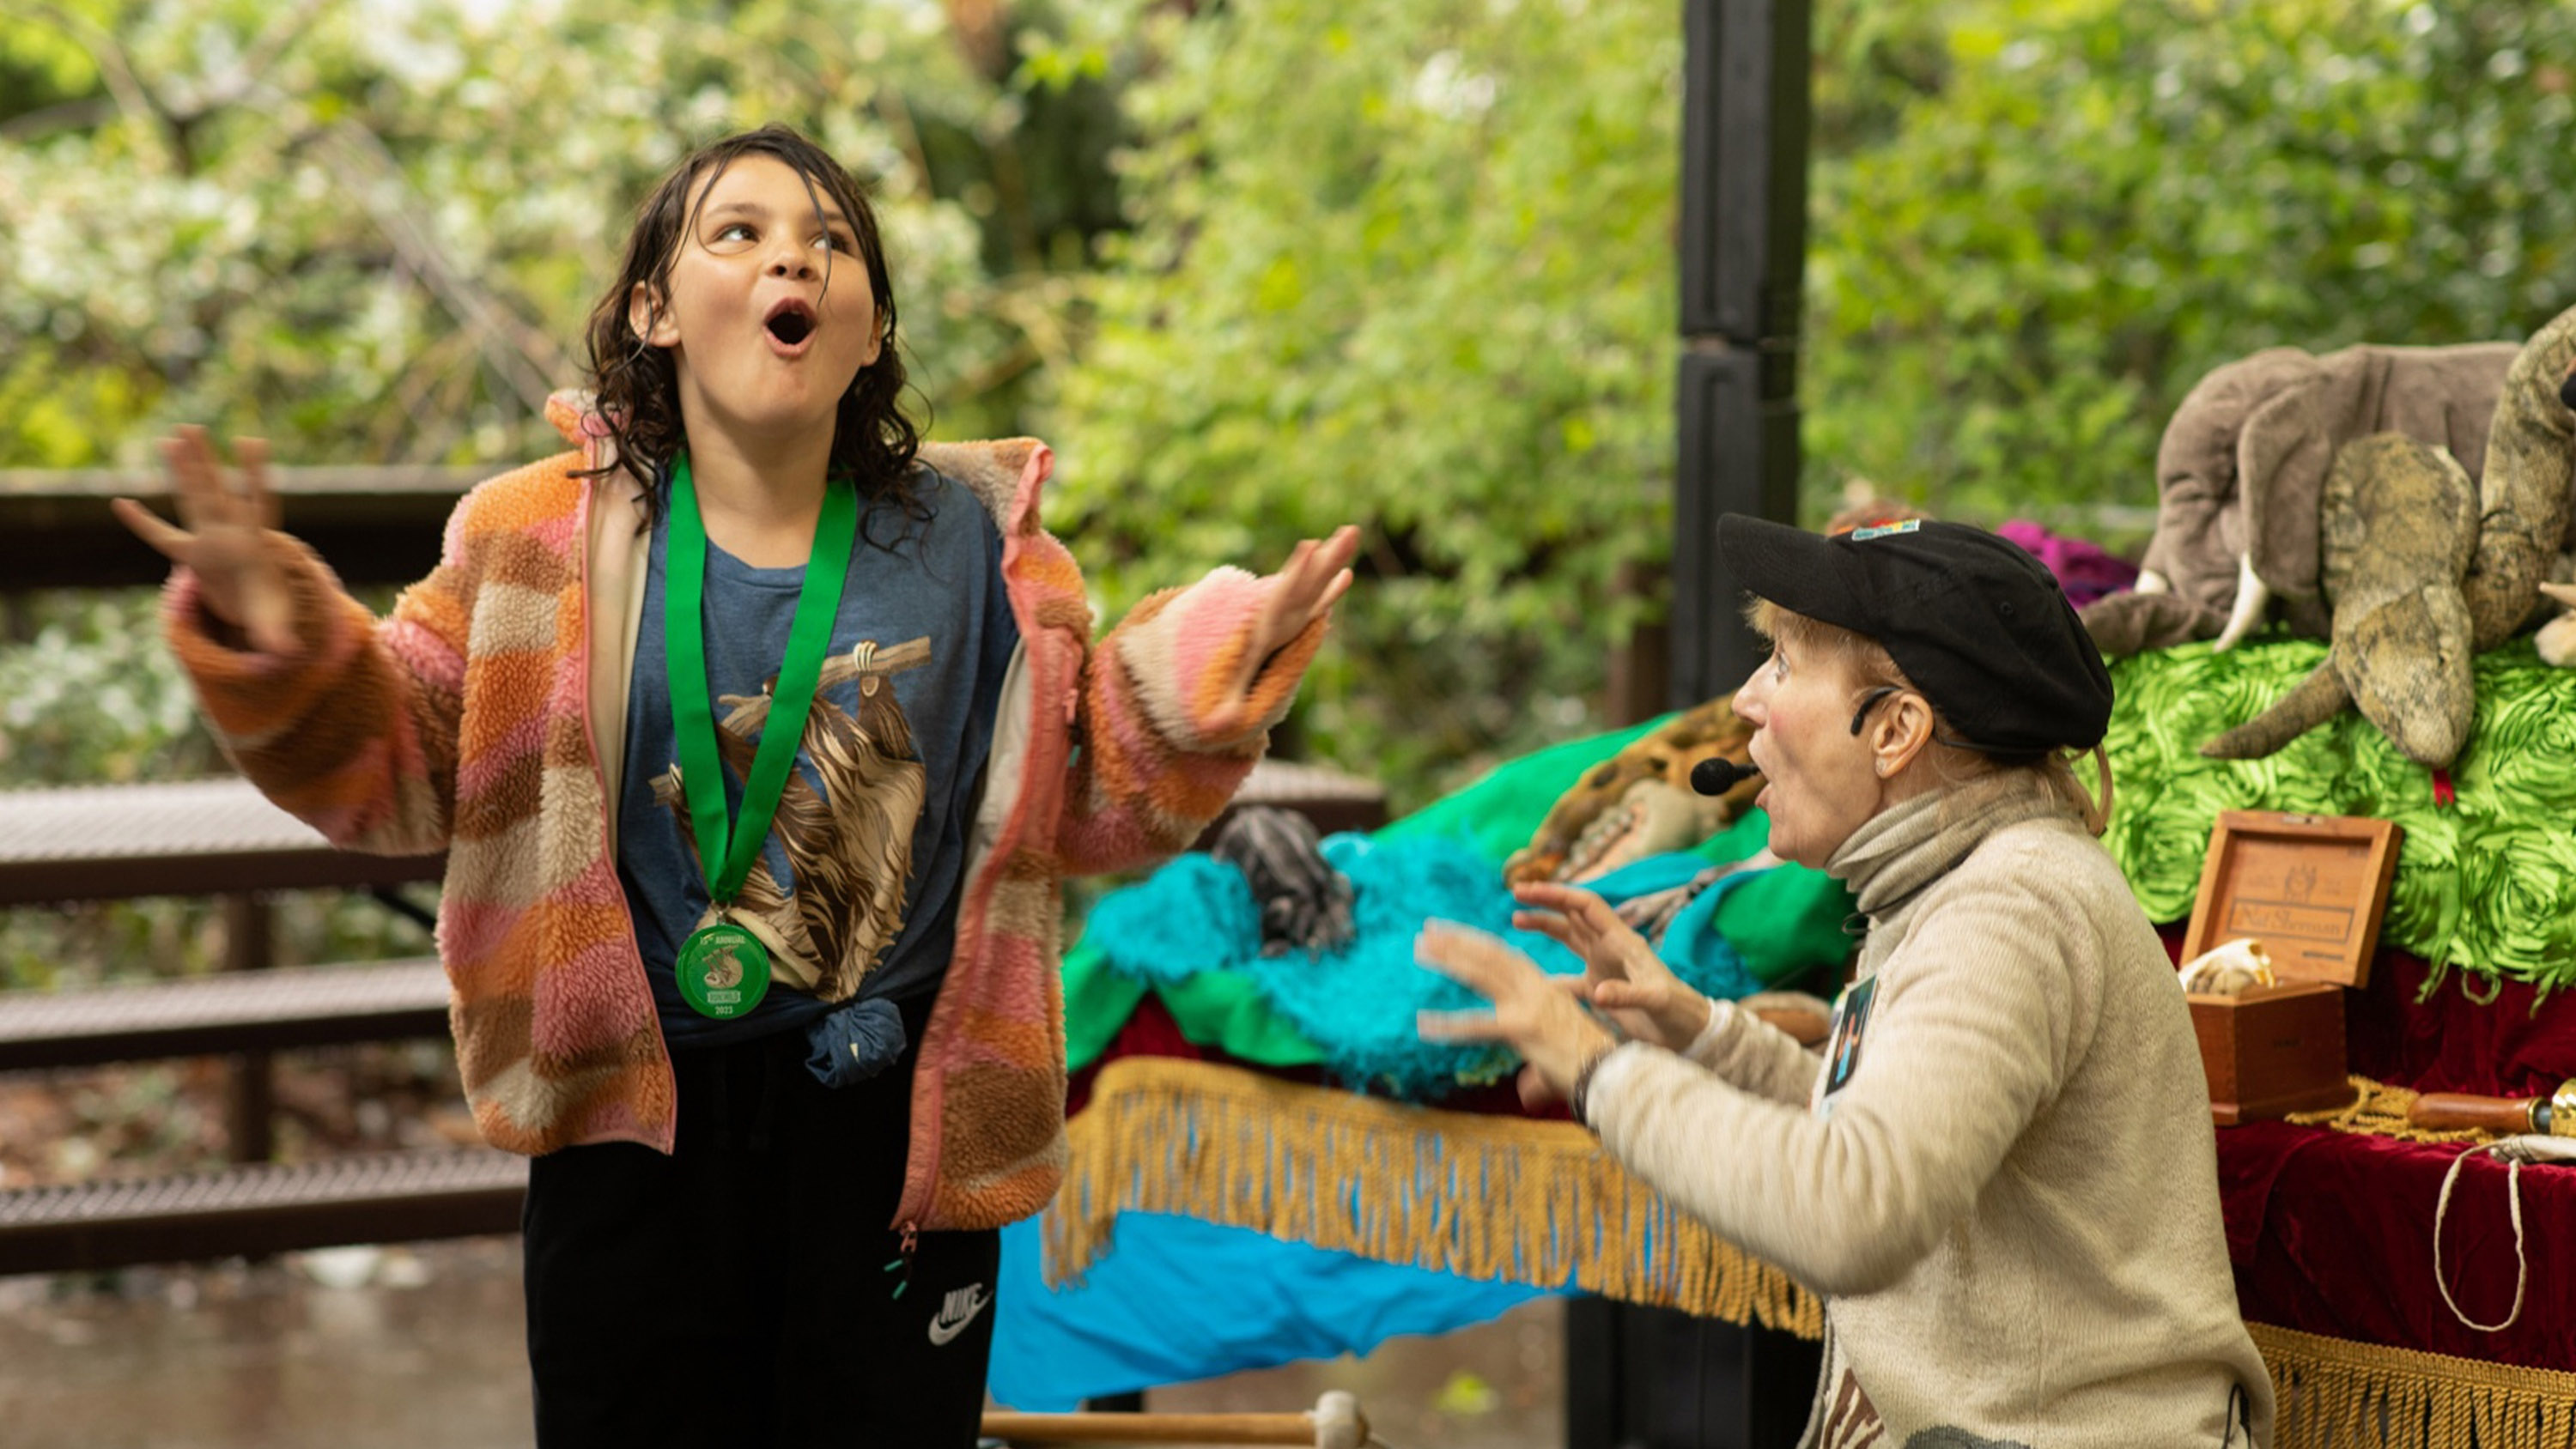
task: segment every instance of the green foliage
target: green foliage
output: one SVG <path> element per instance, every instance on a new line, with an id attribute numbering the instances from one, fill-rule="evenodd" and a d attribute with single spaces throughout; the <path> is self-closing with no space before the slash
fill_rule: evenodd
<path id="1" fill-rule="evenodd" d="M 1820 516 L 1853 478 L 1971 519 L 2037 515 L 2084 527 L 2102 504 L 2152 505 L 2154 445 L 2175 404 L 2208 369 L 2271 345 L 2327 350 L 2360 341 L 2427 345 L 2522 337 L 2576 299 L 2576 197 L 2564 161 L 2576 148 L 2576 10 L 2554 0 L 2490 0 L 2447 6 L 2386 0 L 2195 0 L 2152 9 L 2106 0 L 1884 0 L 1824 7 L 1819 19 L 1806 373 L 1807 506 Z"/>
<path id="2" fill-rule="evenodd" d="M 142 462 L 151 436 L 182 418 L 273 434 L 286 461 L 511 460 L 552 449 L 533 397 L 577 377 L 579 327 L 644 186 L 692 140 L 775 117 L 813 129 L 873 183 L 886 211 L 912 359 L 942 436 L 1039 431 L 1064 458 L 1052 519 L 1094 573 L 1105 614 L 1221 562 L 1268 568 L 1296 538 L 1354 519 L 1370 530 L 1362 577 L 1293 722 L 1307 750 L 1381 777 L 1409 807 L 1496 759 L 1592 727 L 1609 654 L 1659 611 L 1670 520 L 1679 13 L 1597 0 L 1273 0 L 1255 6 L 1064 0 L 1008 7 L 887 0 L 491 4 L 60 0 L 0 22 L 0 388 L 0 467 Z M 2209 368 L 2262 347 L 2517 338 L 2575 298 L 2576 10 L 2552 0 L 2172 0 L 1828 0 L 1818 8 L 1803 401 L 1810 510 L 1864 484 L 1987 522 L 2015 513 L 2097 534 L 2152 502 L 2154 442 L 2174 403 Z M 175 768 L 139 672 L 124 672 L 137 713 L 101 728 L 71 692 L 11 725 L 9 771 Z"/>
<path id="3" fill-rule="evenodd" d="M 270 436 L 283 462 L 510 462 L 560 446 L 537 412 L 547 390 L 581 382 L 583 320 L 614 269 L 633 206 L 689 144 L 777 118 L 807 129 L 861 174 L 883 211 L 916 384 L 950 435 L 1015 431 L 1028 375 L 1054 343 L 1060 289 L 1042 271 L 1065 231 L 1104 224 L 1099 177 L 1107 100 L 1092 90 L 1045 97 L 1046 136 L 1030 138 L 1026 98 L 975 69 L 938 11 L 894 0 L 752 0 L 714 10 L 670 0 L 592 7 L 392 1 L 364 6 L 231 0 L 175 6 L 132 0 L 88 0 L 0 23 L 0 196 L 0 399 L 42 404 L 0 414 L 0 466 L 143 465 L 151 437 L 179 420 Z M 1053 158 L 1035 183 L 1017 153 L 1026 138 Z"/>
<path id="4" fill-rule="evenodd" d="M 46 595 L 13 603 L 33 637 L 0 651 L 0 788 L 194 778 L 225 772 L 218 749 L 196 715 L 188 681 L 161 641 L 155 592 Z M 0 913 L 0 989 L 95 983 L 134 976 L 195 974 L 217 968 L 224 953 L 220 907 L 208 900 L 155 900 Z M 430 951 L 428 933 L 360 893 L 308 892 L 277 903 L 274 946 L 285 963 L 357 960 Z"/>
<path id="5" fill-rule="evenodd" d="M 1121 166 L 1133 231 L 1107 247 L 1079 364 L 1059 374 L 1047 431 L 1065 460 L 1054 514 L 1114 608 L 1222 562 L 1272 567 L 1293 541 L 1353 519 L 1368 526 L 1369 552 L 1302 706 L 1308 747 L 1389 781 L 1403 807 L 1510 751 L 1559 736 L 1583 720 L 1605 653 L 1646 607 L 1613 587 L 1622 564 L 1661 556 L 1669 511 L 1674 292 L 1671 254 L 1681 33 L 1670 10 L 1571 0 L 1280 0 L 1181 17 L 1169 9 L 1110 4 L 1087 13 L 1073 44 L 1135 39 L 1145 52 L 1122 96 L 1140 141 Z"/>
<path id="6" fill-rule="evenodd" d="M 64 595 L 18 603 L 27 616 L 46 619 L 27 642 L 0 651 L 0 788 L 193 777 L 220 772 L 221 762 L 211 739 L 196 719 L 192 690 L 159 634 L 155 596 L 135 590 L 87 595 Z"/>

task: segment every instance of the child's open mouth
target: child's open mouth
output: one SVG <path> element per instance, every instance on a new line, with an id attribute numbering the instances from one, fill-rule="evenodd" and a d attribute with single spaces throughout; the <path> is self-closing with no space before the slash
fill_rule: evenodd
<path id="1" fill-rule="evenodd" d="M 791 353 L 800 351 L 815 331 L 816 319 L 809 305 L 800 299 L 788 298 L 774 305 L 764 321 L 765 328 L 782 350 Z"/>

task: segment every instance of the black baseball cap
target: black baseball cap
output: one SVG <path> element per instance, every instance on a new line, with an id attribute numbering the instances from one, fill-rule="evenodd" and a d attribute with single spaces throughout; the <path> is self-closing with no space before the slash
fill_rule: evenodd
<path id="1" fill-rule="evenodd" d="M 1827 537 L 1748 515 L 1726 514 L 1717 521 L 1718 554 L 1734 582 L 1781 608 L 1858 633 L 1878 643 L 1970 746 L 1998 756 L 2029 756 L 2099 745 L 2111 715 L 2114 690 L 2101 655 L 2050 571 L 2027 551 L 1983 529 L 1946 521 L 1914 520 Z"/>

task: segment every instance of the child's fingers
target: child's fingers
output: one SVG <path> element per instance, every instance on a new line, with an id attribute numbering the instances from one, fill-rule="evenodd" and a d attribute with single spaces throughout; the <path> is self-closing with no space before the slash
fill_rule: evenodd
<path id="1" fill-rule="evenodd" d="M 1343 524 L 1325 539 L 1315 551 L 1315 564 L 1319 570 L 1337 572 L 1348 568 L 1356 559 L 1361 539 L 1360 529 L 1355 524 Z"/>
<path id="2" fill-rule="evenodd" d="M 1354 576 L 1347 567 L 1335 572 L 1327 582 L 1320 598 L 1313 604 L 1308 613 L 1309 619 L 1326 613 L 1350 588 Z"/>
<path id="3" fill-rule="evenodd" d="M 1610 978 L 1593 984 L 1591 1002 L 1601 1009 L 1650 1010 L 1659 1003 L 1660 991 L 1650 990 L 1640 983 L 1620 978 Z"/>
<path id="4" fill-rule="evenodd" d="M 264 439 L 247 437 L 234 439 L 234 452 L 243 475 L 246 498 L 253 518 L 261 528 L 276 529 L 280 522 L 279 504 L 268 483 L 269 447 Z"/>
<path id="5" fill-rule="evenodd" d="M 1588 958 L 1589 935 L 1566 917 L 1550 913 L 1516 911 L 1511 918 L 1514 927 L 1553 939 L 1580 957 Z"/>
<path id="6" fill-rule="evenodd" d="M 193 534 L 169 523 L 137 501 L 129 498 L 116 498 L 109 505 L 116 518 L 142 541 L 176 563 L 189 563 Z"/>
<path id="7" fill-rule="evenodd" d="M 163 456 L 182 520 L 192 529 L 199 530 L 213 524 L 234 522 L 233 500 L 226 489 L 205 429 L 189 424 L 163 443 Z"/>

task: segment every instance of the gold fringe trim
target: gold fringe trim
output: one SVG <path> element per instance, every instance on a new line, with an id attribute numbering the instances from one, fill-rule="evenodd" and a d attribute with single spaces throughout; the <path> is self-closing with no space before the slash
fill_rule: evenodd
<path id="1" fill-rule="evenodd" d="M 2576 1444 L 2576 1373 L 2506 1366 L 2417 1351 L 2334 1339 L 2261 1324 L 2247 1325 L 2277 1387 L 2278 1413 L 2273 1449 L 2357 1449 L 2395 1445 L 2476 1445 L 2480 1449 L 2568 1449 Z"/>
<path id="2" fill-rule="evenodd" d="M 1129 1211 L 1179 1214 L 1382 1261 L 1547 1288 L 1575 1287 L 1608 1297 L 1821 1338 L 1822 1305 L 1783 1271 L 1723 1241 L 1617 1165 L 1590 1134 L 1575 1124 L 1436 1110 L 1286 1082 L 1228 1065 L 1128 1056 L 1103 1067 L 1088 1107 L 1068 1124 L 1072 1165 L 1043 1223 L 1049 1281 L 1075 1280 L 1110 1247 L 1117 1215 Z"/>
<path id="3" fill-rule="evenodd" d="M 2418 1095 L 2411 1089 L 2382 1083 L 2354 1074 L 2346 1079 L 2357 1095 L 2354 1102 L 2340 1109 L 2288 1114 L 2285 1120 L 2294 1124 L 2326 1126 L 2344 1132 L 2428 1143 L 2484 1143 L 2495 1140 L 2495 1134 L 2479 1129 L 2432 1129 L 2413 1126 L 2407 1116 Z"/>

